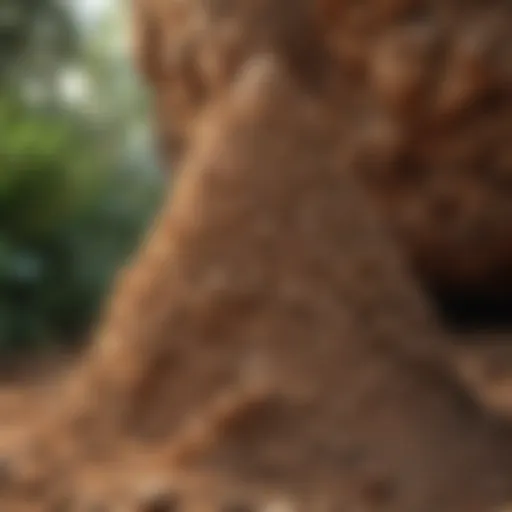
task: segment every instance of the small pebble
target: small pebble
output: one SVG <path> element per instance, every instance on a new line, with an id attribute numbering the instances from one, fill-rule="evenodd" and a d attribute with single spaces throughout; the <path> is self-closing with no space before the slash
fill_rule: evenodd
<path id="1" fill-rule="evenodd" d="M 0 489 L 3 488 L 11 483 L 13 476 L 13 470 L 11 462 L 8 457 L 0 457 Z"/>
<path id="2" fill-rule="evenodd" d="M 274 500 L 270 502 L 264 506 L 262 512 L 295 512 L 296 508 L 290 501 L 282 499 Z"/>
<path id="3" fill-rule="evenodd" d="M 177 493 L 170 490 L 158 490 L 147 493 L 140 501 L 136 512 L 177 512 L 179 509 L 179 498 Z"/>

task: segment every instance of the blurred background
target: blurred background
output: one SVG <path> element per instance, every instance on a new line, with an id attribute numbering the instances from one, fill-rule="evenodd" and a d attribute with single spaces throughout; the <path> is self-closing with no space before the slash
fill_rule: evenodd
<path id="1" fill-rule="evenodd" d="M 0 357 L 51 347 L 73 347 L 85 336 L 116 270 L 130 254 L 158 205 L 161 185 L 149 133 L 147 99 L 143 86 L 132 68 L 129 56 L 127 11 L 120 0 L 0 0 Z"/>

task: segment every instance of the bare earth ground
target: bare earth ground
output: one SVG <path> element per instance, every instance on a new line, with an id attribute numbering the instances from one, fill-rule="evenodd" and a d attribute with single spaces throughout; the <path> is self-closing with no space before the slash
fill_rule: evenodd
<path id="1" fill-rule="evenodd" d="M 162 472 L 161 461 L 155 462 L 154 448 L 129 445 L 118 441 L 119 446 L 108 446 L 103 454 L 111 459 L 110 464 L 100 470 L 94 466 L 88 471 L 82 467 L 84 460 L 76 461 L 78 467 L 70 470 L 75 472 L 80 468 L 80 487 L 79 498 L 73 501 L 73 493 L 64 485 L 53 490 L 53 495 L 45 498 L 45 505 L 40 501 L 41 495 L 36 484 L 33 490 L 25 485 L 26 502 L 5 505 L 9 511 L 86 511 L 121 510 L 147 512 L 163 512 L 181 509 L 182 495 L 186 496 L 187 482 L 193 495 L 197 495 L 197 485 L 205 494 L 202 504 L 200 495 L 198 510 L 210 510 L 212 495 L 218 495 L 218 489 L 207 487 L 213 483 L 189 481 L 180 474 L 173 475 L 166 469 Z M 8 446 L 22 438 L 27 426 L 43 421 L 48 413 L 44 408 L 49 395 L 59 396 L 55 390 L 68 369 L 76 366 L 79 356 L 73 354 L 67 356 L 57 355 L 27 361 L 13 371 L 9 371 L 0 388 L 0 447 Z M 512 417 L 512 335 L 504 334 L 495 336 L 490 333 L 473 337 L 466 335 L 457 337 L 453 346 L 453 365 L 471 390 L 471 394 L 489 414 L 508 419 Z M 261 491 L 252 492 L 240 487 L 229 487 L 230 492 L 220 498 L 224 501 L 219 510 L 229 512 L 241 510 L 267 510 L 287 512 L 297 510 L 298 504 L 292 500 Z M 6 469 L 0 463 L 0 481 L 4 486 L 9 480 L 2 471 Z M 115 503 L 123 508 L 101 508 L 106 503 Z M 116 479 L 112 477 L 112 472 L 120 474 L 120 481 L 116 490 Z M 36 468 L 33 476 L 35 483 L 41 477 Z M 132 464 L 132 475 L 127 474 L 127 464 Z M 129 493 L 126 489 L 127 481 L 131 483 Z M 376 493 L 384 492 L 377 487 Z M 505 506 L 501 511 L 509 512 Z M 188 377 L 182 376 L 185 383 Z M 192 509 L 189 502 L 187 509 Z"/>

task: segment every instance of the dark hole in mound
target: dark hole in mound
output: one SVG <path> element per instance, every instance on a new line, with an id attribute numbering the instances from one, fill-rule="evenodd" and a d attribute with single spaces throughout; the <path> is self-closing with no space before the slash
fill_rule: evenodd
<path id="1" fill-rule="evenodd" d="M 509 291 L 497 286 L 484 289 L 430 289 L 429 294 L 433 300 L 434 305 L 443 323 L 449 330 L 460 333 L 466 333 L 477 331 L 510 332 L 512 335 L 512 286 Z"/>

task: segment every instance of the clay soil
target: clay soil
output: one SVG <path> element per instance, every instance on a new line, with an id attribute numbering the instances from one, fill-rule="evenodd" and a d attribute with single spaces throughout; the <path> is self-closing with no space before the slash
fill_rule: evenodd
<path id="1" fill-rule="evenodd" d="M 292 493 L 282 495 L 270 485 L 254 488 L 235 482 L 218 481 L 216 477 L 195 477 L 185 472 L 170 469 L 170 461 L 174 458 L 159 441 L 148 440 L 136 443 L 122 435 L 106 438 L 90 432 L 88 436 L 88 450 L 94 450 L 94 456 L 75 454 L 68 457 L 64 473 L 49 465 L 60 442 L 65 443 L 62 431 L 54 431 L 46 440 L 50 451 L 41 450 L 39 466 L 31 457 L 28 466 L 15 468 L 10 458 L 4 458 L 0 465 L 0 480 L 2 484 L 2 510 L 26 512 L 102 511 L 165 512 L 179 510 L 215 510 L 226 512 L 262 510 L 289 512 L 297 510 L 334 510 L 327 500 L 305 504 Z M 29 359 L 12 366 L 1 374 L 0 395 L 0 447 L 5 454 L 20 453 L 15 447 L 22 446 L 27 450 L 27 439 L 33 438 L 34 427 L 51 421 L 48 402 L 59 395 L 59 388 L 66 380 L 69 370 L 79 367 L 82 354 L 57 354 Z M 453 334 L 450 344 L 453 370 L 465 385 L 470 396 L 489 417 L 506 424 L 512 419 L 512 335 L 507 333 Z M 188 451 L 202 450 L 211 427 L 217 428 L 216 423 L 229 425 L 232 417 L 242 417 L 242 425 L 255 419 L 262 429 L 261 418 L 251 408 L 261 397 L 254 395 L 254 403 L 240 402 L 235 394 L 226 394 L 217 404 L 218 413 L 208 414 L 183 430 L 184 457 Z M 364 491 L 370 501 L 382 502 L 389 491 L 379 483 L 378 479 Z M 505 502 L 502 507 L 491 511 L 509 512 Z M 217 441 L 207 439 L 206 445 Z M 374 510 L 389 510 L 379 506 Z M 192 373 L 190 380 L 198 378 Z M 487 508 L 474 508 L 486 512 Z M 184 383 L 188 376 L 182 375 Z"/>

